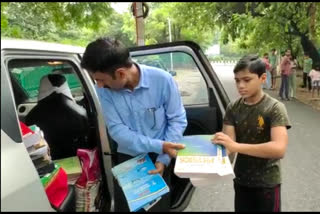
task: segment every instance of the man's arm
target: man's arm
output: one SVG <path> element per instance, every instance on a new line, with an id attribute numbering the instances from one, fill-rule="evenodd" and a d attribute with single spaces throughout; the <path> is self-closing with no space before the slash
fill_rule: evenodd
<path id="1" fill-rule="evenodd" d="M 222 144 L 232 152 L 236 152 L 256 157 L 265 158 L 269 158 L 278 159 L 283 158 L 287 147 L 288 141 L 287 128 L 284 126 L 271 127 L 271 141 L 265 143 L 257 144 L 250 144 L 238 143 L 233 140 L 227 135 L 223 133 L 217 133 L 214 139 L 214 143 Z"/>
<path id="2" fill-rule="evenodd" d="M 187 125 L 186 113 L 181 98 L 180 93 L 177 86 L 172 77 L 170 77 L 167 89 L 165 94 L 167 97 L 166 96 L 166 101 L 164 105 L 167 119 L 167 127 L 166 132 L 164 136 L 164 140 L 166 141 L 173 142 L 182 138 L 183 134 L 184 131 Z M 161 162 L 167 166 L 170 162 L 171 158 L 166 154 L 162 154 L 158 156 L 157 161 Z"/>

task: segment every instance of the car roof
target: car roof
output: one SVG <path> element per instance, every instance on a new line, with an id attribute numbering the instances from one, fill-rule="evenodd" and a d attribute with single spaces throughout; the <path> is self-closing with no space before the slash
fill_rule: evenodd
<path id="1" fill-rule="evenodd" d="M 55 52 L 68 53 L 75 53 L 79 54 L 84 53 L 85 49 L 85 48 L 77 46 L 59 44 L 57 43 L 46 42 L 30 40 L 14 39 L 1 39 L 1 50 L 26 50 L 47 51 Z"/>

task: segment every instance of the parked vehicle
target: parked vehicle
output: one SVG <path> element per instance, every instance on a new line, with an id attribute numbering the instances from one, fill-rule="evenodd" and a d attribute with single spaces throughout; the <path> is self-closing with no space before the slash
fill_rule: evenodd
<path id="1" fill-rule="evenodd" d="M 99 211 L 112 212 L 117 201 L 114 201 L 114 182 L 111 169 L 114 165 L 113 157 L 116 151 L 113 150 L 113 142 L 108 134 L 100 105 L 94 86 L 95 82 L 80 65 L 81 57 L 85 48 L 43 42 L 22 40 L 1 40 L 1 188 L 1 211 L 53 211 L 45 193 L 38 174 L 22 141 L 19 121 L 24 122 L 33 108 L 38 105 L 39 82 L 43 76 L 52 73 L 59 73 L 66 76 L 74 100 L 86 110 L 89 126 L 86 136 L 86 141 L 79 144 L 79 148 L 98 148 L 101 162 L 102 188 L 104 193 L 100 199 Z M 222 130 L 223 116 L 228 103 L 236 97 L 229 97 L 227 92 L 235 90 L 235 84 L 229 81 L 227 85 L 223 85 L 199 46 L 192 42 L 175 42 L 171 43 L 130 48 L 130 53 L 134 60 L 156 56 L 168 58 L 171 53 L 174 59 L 173 63 L 176 74 L 175 78 L 180 90 L 187 114 L 188 125 L 184 135 L 201 134 L 211 134 Z M 194 188 L 188 179 L 181 179 L 174 175 L 172 170 L 172 190 L 171 211 L 181 211 L 189 204 Z M 64 129 L 68 130 L 72 128 L 66 124 L 60 124 Z M 48 123 L 58 123 L 59 121 L 48 121 Z M 57 106 L 51 105 L 52 110 Z"/>

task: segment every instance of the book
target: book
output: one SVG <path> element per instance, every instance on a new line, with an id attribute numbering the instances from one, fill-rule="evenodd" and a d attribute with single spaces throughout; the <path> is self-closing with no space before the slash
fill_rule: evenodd
<path id="1" fill-rule="evenodd" d="M 77 156 L 73 156 L 73 157 L 66 158 L 52 161 L 62 167 L 65 171 L 68 177 L 68 184 L 75 184 L 77 180 L 80 176 L 82 172 L 82 169 L 79 158 Z"/>
<path id="2" fill-rule="evenodd" d="M 29 127 L 20 121 L 20 125 L 22 134 L 22 137 L 25 147 L 28 148 L 34 145 L 34 144 L 38 144 L 41 140 L 42 137 L 39 131 L 37 130 L 35 125 Z"/>
<path id="3" fill-rule="evenodd" d="M 140 210 L 141 208 L 148 209 L 156 203 L 160 197 L 169 192 L 169 188 L 164 180 L 160 174 L 148 174 L 148 171 L 155 169 L 155 166 L 150 158 L 148 154 L 143 154 L 138 156 L 120 164 L 112 168 L 112 172 L 117 181 L 122 189 L 124 193 L 131 212 Z"/>
<path id="4" fill-rule="evenodd" d="M 231 165 L 225 148 L 221 145 L 214 144 L 210 141 L 215 135 L 192 135 L 190 136 L 186 136 L 181 139 L 177 143 L 185 144 L 185 148 L 178 151 L 175 165 L 174 172 L 178 177 L 185 178 L 190 178 L 192 182 L 196 184 L 201 183 L 201 179 L 211 178 L 230 175 L 231 177 L 234 176 L 233 169 Z"/>

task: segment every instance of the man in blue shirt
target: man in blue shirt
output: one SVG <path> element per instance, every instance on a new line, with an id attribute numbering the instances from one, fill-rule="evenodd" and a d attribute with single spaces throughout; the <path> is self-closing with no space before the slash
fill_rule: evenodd
<path id="1" fill-rule="evenodd" d="M 184 148 L 184 144 L 176 144 L 175 141 L 181 138 L 187 125 L 186 113 L 176 84 L 171 75 L 161 69 L 133 63 L 130 57 L 128 49 L 123 46 L 119 41 L 108 38 L 100 38 L 88 45 L 84 54 L 81 64 L 97 82 L 96 89 L 101 105 L 108 130 L 111 137 L 117 144 L 117 150 L 118 164 L 142 153 L 150 153 L 151 157 L 156 157 L 156 170 L 150 171 L 151 174 L 159 173 L 163 175 L 165 167 L 169 165 L 171 158 L 176 156 L 176 149 L 180 149 Z M 169 202 L 167 201 L 167 207 L 161 206 L 162 211 L 168 211 Z M 122 208 L 116 211 L 124 211 Z"/>

